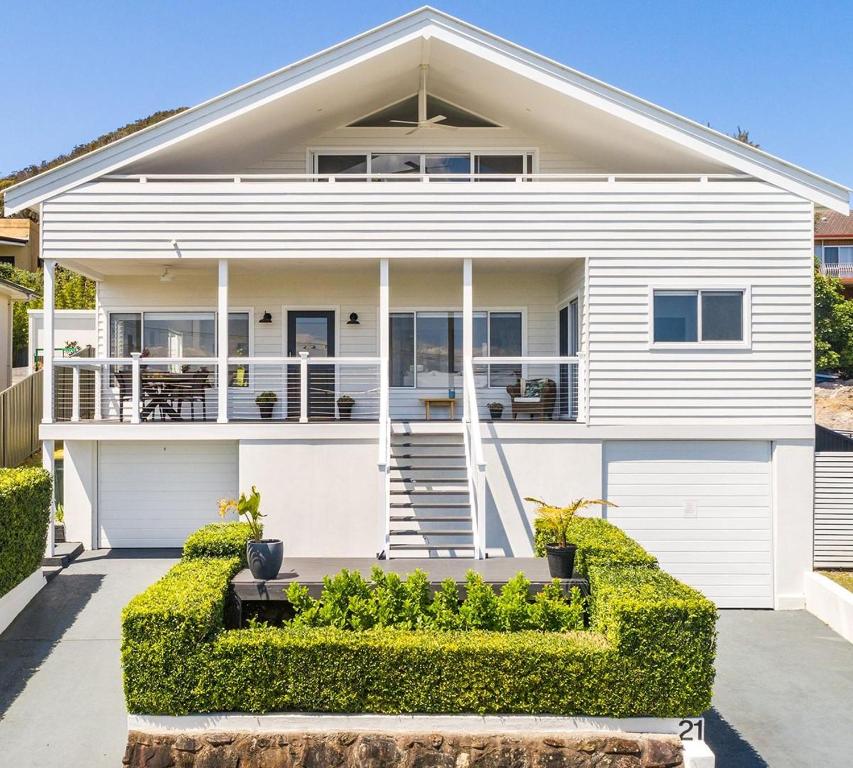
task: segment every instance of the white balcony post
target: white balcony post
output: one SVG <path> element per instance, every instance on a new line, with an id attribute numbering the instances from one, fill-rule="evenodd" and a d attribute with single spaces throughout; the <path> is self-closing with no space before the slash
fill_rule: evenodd
<path id="1" fill-rule="evenodd" d="M 52 488 L 50 499 L 50 509 L 47 538 L 46 542 L 45 555 L 51 558 L 55 553 L 55 534 L 54 530 L 55 516 L 55 490 Z M 51 476 L 54 484 L 56 480 L 55 475 L 54 440 L 44 440 L 42 443 L 42 466 Z"/>
<path id="2" fill-rule="evenodd" d="M 101 365 L 98 365 L 94 372 L 94 413 L 93 417 L 95 421 L 100 421 L 102 418 L 102 393 L 103 389 L 102 378 L 102 373 L 103 369 Z"/>
<path id="3" fill-rule="evenodd" d="M 132 362 L 131 399 L 131 424 L 140 424 L 141 377 L 140 356 L 139 352 L 131 352 Z"/>
<path id="4" fill-rule="evenodd" d="M 43 313 L 44 335 L 43 364 L 44 371 L 43 378 L 43 423 L 53 423 L 54 419 L 54 314 L 55 292 L 55 261 L 47 258 L 44 262 Z"/>
<path id="5" fill-rule="evenodd" d="M 220 259 L 218 265 L 218 306 L 217 321 L 218 325 L 217 342 L 218 360 L 217 393 L 218 398 L 217 423 L 228 423 L 228 352 L 229 346 L 228 321 L 229 265 L 227 259 Z"/>
<path id="6" fill-rule="evenodd" d="M 390 297 L 389 274 L 389 260 L 383 257 L 380 261 L 379 290 L 379 348 L 380 366 L 379 375 L 380 397 L 380 422 L 384 425 L 389 416 L 389 362 L 390 340 Z"/>
<path id="7" fill-rule="evenodd" d="M 471 258 L 466 258 L 463 262 L 463 375 L 463 393 L 468 384 L 465 374 L 472 365 L 473 351 L 473 270 Z M 476 392 L 466 393 L 463 399 L 463 415 L 466 420 L 470 420 L 469 402 L 475 402 Z"/>
<path id="8" fill-rule="evenodd" d="M 308 351 L 299 351 L 300 363 L 300 423 L 308 423 Z"/>
<path id="9" fill-rule="evenodd" d="M 72 367 L 72 407 L 71 422 L 80 422 L 80 368 L 76 365 Z"/>

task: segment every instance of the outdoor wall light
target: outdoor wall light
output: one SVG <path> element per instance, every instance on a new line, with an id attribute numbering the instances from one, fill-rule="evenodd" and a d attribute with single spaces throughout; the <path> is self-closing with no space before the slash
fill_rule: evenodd
<path id="1" fill-rule="evenodd" d="M 348 319 L 347 325 L 360 325 L 360 321 L 356 312 L 352 312 L 349 316 L 349 321 Z"/>
<path id="2" fill-rule="evenodd" d="M 267 324 L 272 323 L 272 318 L 271 314 L 267 311 L 265 311 L 262 316 L 258 322 L 260 323 Z"/>

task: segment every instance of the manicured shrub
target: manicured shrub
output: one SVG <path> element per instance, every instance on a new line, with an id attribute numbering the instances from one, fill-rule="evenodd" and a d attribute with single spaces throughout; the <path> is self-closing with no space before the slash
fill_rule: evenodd
<path id="1" fill-rule="evenodd" d="M 246 562 L 246 545 L 251 537 L 251 529 L 248 523 L 242 522 L 230 522 L 228 523 L 215 523 L 207 525 L 194 532 L 186 539 L 183 549 L 183 558 L 188 559 L 210 557 L 238 557 L 245 568 Z"/>
<path id="2" fill-rule="evenodd" d="M 569 542 L 577 545 L 575 568 L 581 574 L 588 575 L 590 567 L 596 564 L 645 566 L 654 566 L 657 562 L 656 558 L 644 550 L 642 546 L 627 535 L 622 529 L 600 518 L 574 517 L 568 530 Z M 534 550 L 537 557 L 545 557 L 545 547 L 548 542 L 544 530 L 535 524 Z"/>
<path id="3" fill-rule="evenodd" d="M 402 629 L 517 631 L 523 630 L 564 631 L 583 628 L 583 602 L 579 592 L 574 593 L 570 605 L 557 583 L 549 585 L 532 599 L 529 581 L 521 572 L 511 579 L 498 594 L 472 569 L 467 574 L 464 600 L 460 601 L 458 588 L 453 580 L 446 580 L 431 598 L 429 576 L 418 568 L 402 580 L 399 575 L 374 567 L 368 581 L 357 572 L 344 569 L 335 575 L 325 577 L 323 592 L 318 599 L 311 598 L 304 586 L 294 582 L 288 587 L 287 597 L 294 610 L 293 627 L 330 627 L 353 631 L 390 627 Z"/>
<path id="4" fill-rule="evenodd" d="M 580 618 L 580 600 L 567 604 L 558 585 L 549 585 L 531 602 L 525 577 L 516 575 L 497 595 L 476 576 L 469 576 L 465 594 L 473 599 L 466 610 L 455 582 L 445 581 L 430 601 L 426 575 L 374 574 L 370 581 L 349 572 L 327 578 L 325 596 L 314 601 L 303 587 L 292 587 L 289 594 L 298 618 L 283 628 L 256 625 L 242 630 L 224 630 L 222 620 L 229 579 L 241 565 L 238 558 L 187 559 L 128 605 L 123 614 L 122 656 L 127 704 L 130 713 L 173 714 L 225 711 L 301 711 L 404 713 L 529 713 L 623 717 L 638 716 L 678 717 L 701 714 L 710 704 L 715 646 L 716 607 L 699 593 L 657 569 L 652 558 L 626 537 L 608 533 L 587 548 L 587 567 L 591 585 L 591 629 L 561 632 Z M 591 528 L 606 530 L 598 520 L 585 530 L 592 537 Z M 637 561 L 630 565 L 612 565 L 622 558 Z M 616 550 L 607 557 L 606 543 L 615 542 Z"/>
<path id="5" fill-rule="evenodd" d="M 0 596 L 5 594 L 34 572 L 40 565 L 45 551 L 50 509 L 52 486 L 50 474 L 42 468 L 34 467 L 0 469 Z"/>

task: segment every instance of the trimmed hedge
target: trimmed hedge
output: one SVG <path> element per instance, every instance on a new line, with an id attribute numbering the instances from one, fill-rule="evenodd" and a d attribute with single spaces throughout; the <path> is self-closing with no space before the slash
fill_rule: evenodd
<path id="1" fill-rule="evenodd" d="M 235 557 L 239 558 L 243 566 L 246 567 L 246 545 L 251 537 L 251 528 L 247 522 L 230 522 L 228 523 L 215 523 L 204 526 L 190 535 L 184 543 L 183 552 L 184 559 L 189 559 L 213 557 Z"/>
<path id="2" fill-rule="evenodd" d="M 699 593 L 657 569 L 653 558 L 628 537 L 608 531 L 598 543 L 590 539 L 583 545 L 591 586 L 591 630 L 560 632 L 375 628 L 356 631 L 329 626 L 256 627 L 224 631 L 222 619 L 228 580 L 240 565 L 237 557 L 186 560 L 128 605 L 123 615 L 122 653 L 127 704 L 129 712 L 178 715 L 193 712 L 236 711 L 254 712 L 302 710 L 334 712 L 421 713 L 530 713 L 625 717 L 698 715 L 710 706 L 715 640 L 716 607 Z M 613 527 L 596 520 L 586 525 L 587 535 Z M 604 565 L 608 542 L 614 545 L 609 565 Z M 625 559 L 637 561 L 632 565 L 612 565 Z"/>
<path id="3" fill-rule="evenodd" d="M 636 566 L 657 566 L 657 560 L 621 529 L 603 519 L 584 517 L 575 517 L 569 527 L 569 542 L 577 545 L 575 568 L 579 573 L 588 576 L 591 567 L 598 564 Z M 536 521 L 535 527 L 534 548 L 536 556 L 544 558 L 547 537 Z"/>
<path id="4" fill-rule="evenodd" d="M 46 470 L 36 467 L 23 467 L 8 469 L 0 469 L 0 596 L 5 594 L 34 572 L 39 567 L 44 556 L 49 519 L 52 488 L 51 476 Z"/>

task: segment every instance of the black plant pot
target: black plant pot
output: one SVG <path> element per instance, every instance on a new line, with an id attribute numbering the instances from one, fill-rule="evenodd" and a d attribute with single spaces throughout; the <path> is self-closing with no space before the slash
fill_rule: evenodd
<path id="1" fill-rule="evenodd" d="M 258 404 L 260 414 L 262 419 L 271 419 L 272 417 L 275 404 L 274 402 L 262 402 Z"/>
<path id="2" fill-rule="evenodd" d="M 283 541 L 276 539 L 265 539 L 258 541 L 249 541 L 246 548 L 248 565 L 254 578 L 266 580 L 274 579 L 279 573 L 283 557 Z"/>
<path id="3" fill-rule="evenodd" d="M 351 420 L 354 402 L 338 402 L 338 410 L 339 416 L 341 420 Z"/>
<path id="4" fill-rule="evenodd" d="M 499 420 L 502 418 L 503 408 L 502 406 L 498 407 L 489 407 L 490 417 L 491 415 L 492 420 Z"/>
<path id="5" fill-rule="evenodd" d="M 551 544 L 547 544 L 546 549 L 549 571 L 552 578 L 566 579 L 570 579 L 573 575 L 576 550 L 576 545 L 572 544 L 568 544 L 564 547 Z"/>

